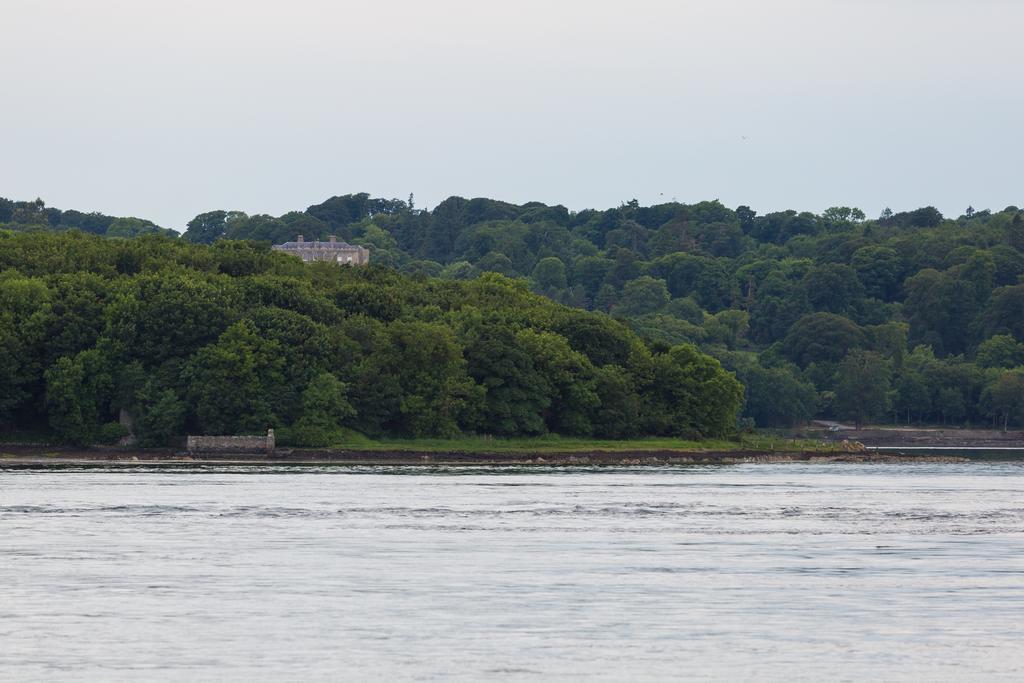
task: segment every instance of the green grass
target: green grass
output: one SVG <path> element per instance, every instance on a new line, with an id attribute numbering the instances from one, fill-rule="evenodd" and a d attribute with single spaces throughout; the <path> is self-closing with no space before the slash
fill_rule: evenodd
<path id="1" fill-rule="evenodd" d="M 582 453 L 596 451 L 618 452 L 643 451 L 721 452 L 735 451 L 786 452 L 800 451 L 831 452 L 839 450 L 836 444 L 809 439 L 790 438 L 785 435 L 765 430 L 743 435 L 735 439 L 697 440 L 658 437 L 618 440 L 566 437 L 555 435 L 510 438 L 478 436 L 462 436 L 449 439 L 430 438 L 418 439 L 372 439 L 358 432 L 346 429 L 342 438 L 327 449 L 392 452 L 530 453 Z M 43 444 L 51 442 L 51 436 L 44 433 L 18 432 L 0 441 Z M 287 443 L 278 442 L 281 447 L 288 448 Z"/>
<path id="2" fill-rule="evenodd" d="M 835 445 L 813 440 L 784 439 L 754 434 L 744 435 L 737 440 L 702 440 L 698 441 L 670 438 L 646 438 L 626 440 L 608 440 L 552 436 L 505 438 L 478 436 L 467 436 L 448 439 L 394 439 L 372 440 L 361 435 L 354 435 L 336 444 L 333 448 L 372 451 L 466 452 L 475 453 L 526 453 L 607 451 L 611 452 L 672 450 L 696 452 L 711 452 L 745 450 L 790 452 L 795 451 L 836 451 Z"/>

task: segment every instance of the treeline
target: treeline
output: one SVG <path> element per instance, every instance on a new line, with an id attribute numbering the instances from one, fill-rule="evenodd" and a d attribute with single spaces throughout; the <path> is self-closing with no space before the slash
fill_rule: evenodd
<path id="1" fill-rule="evenodd" d="M 388 267 L 345 268 L 327 264 L 307 265 L 262 243 L 221 240 L 209 246 L 153 235 L 132 239 L 106 239 L 79 232 L 0 232 L 0 430 L 50 429 L 59 439 L 78 444 L 116 441 L 126 434 L 126 419 L 142 445 L 170 445 L 186 433 L 226 434 L 259 432 L 274 426 L 285 443 L 315 446 L 333 444 L 349 429 L 372 436 L 533 435 L 546 433 L 617 438 L 645 435 L 720 436 L 734 432 L 743 389 L 733 375 L 691 345 L 647 345 L 627 326 L 605 315 L 564 307 L 530 291 L 526 283 L 490 273 L 467 282 L 403 275 Z"/>
<path id="2" fill-rule="evenodd" d="M 816 416 L 845 419 L 956 424 L 1024 425 L 1024 213 L 1012 205 L 998 212 L 967 210 L 958 218 L 947 218 L 932 207 L 897 213 L 887 210 L 873 220 L 856 208 L 834 207 L 820 213 L 785 211 L 760 215 L 745 205 L 732 210 L 717 202 L 641 206 L 635 200 L 612 209 L 571 212 L 564 207 L 451 197 L 430 211 L 417 209 L 413 202 L 354 193 L 278 217 L 231 211 L 208 211 L 189 222 L 184 240 L 212 244 L 225 239 L 278 243 L 302 234 L 309 240 L 333 235 L 370 248 L 373 262 L 409 275 L 468 281 L 488 271 L 523 280 L 534 291 L 567 306 L 610 314 L 630 327 L 653 349 L 689 343 L 718 359 L 747 386 L 743 415 L 760 426 L 788 426 Z"/>
<path id="3" fill-rule="evenodd" d="M 175 238 L 179 234 L 172 230 L 162 228 L 151 221 L 133 217 L 116 217 L 94 212 L 86 213 L 74 210 L 62 210 L 46 206 L 42 199 L 31 201 L 13 201 L 0 196 L 0 227 L 13 231 L 44 232 L 74 230 L 103 236 L 127 238 L 150 234 L 161 234 Z"/>
<path id="4" fill-rule="evenodd" d="M 744 205 L 732 211 L 718 202 L 640 206 L 635 200 L 610 210 L 570 212 L 564 207 L 451 197 L 431 211 L 417 210 L 411 201 L 375 199 L 361 194 L 343 196 L 278 218 L 220 211 L 203 214 L 190 222 L 184 239 L 209 243 L 221 238 L 284 241 L 299 233 L 314 239 L 334 234 L 371 248 L 374 261 L 406 272 L 466 281 L 485 271 L 528 280 L 532 289 L 566 305 L 609 313 L 627 323 L 651 344 L 694 343 L 735 372 L 747 388 L 744 415 L 761 426 L 787 426 L 818 416 L 846 419 L 958 424 L 1024 425 L 1024 213 L 1012 206 L 998 212 L 968 210 L 957 219 L 946 219 L 933 206 L 896 214 L 888 210 L 871 221 L 858 209 L 837 206 L 819 214 L 786 211 L 760 215 Z"/>

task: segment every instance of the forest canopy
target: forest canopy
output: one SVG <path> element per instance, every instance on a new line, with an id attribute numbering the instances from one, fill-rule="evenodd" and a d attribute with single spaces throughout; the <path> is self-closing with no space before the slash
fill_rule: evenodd
<path id="1" fill-rule="evenodd" d="M 560 316 L 582 316 L 572 326 L 560 320 L 524 323 L 511 333 L 520 349 L 554 349 L 522 333 L 555 334 L 590 362 L 607 392 L 617 380 L 638 381 L 625 342 L 610 343 L 604 336 L 610 328 L 655 358 L 670 359 L 677 346 L 700 349 L 696 359 L 711 355 L 746 386 L 741 415 L 757 426 L 793 426 L 816 416 L 850 420 L 956 424 L 1024 425 L 1024 213 L 1013 205 L 998 211 L 968 209 L 953 219 L 930 207 L 869 217 L 855 207 L 832 207 L 818 214 L 791 210 L 760 214 L 745 205 L 731 209 L 716 201 L 642 206 L 634 200 L 611 209 L 575 211 L 534 202 L 519 205 L 490 199 L 450 197 L 431 210 L 417 209 L 412 200 L 378 199 L 364 193 L 340 196 L 278 217 L 225 209 L 202 213 L 190 221 L 177 247 L 218 263 L 218 271 L 238 280 L 269 272 L 249 273 L 230 263 L 251 252 L 273 261 L 266 246 L 296 238 L 322 239 L 332 235 L 370 249 L 377 278 L 394 278 L 393 296 L 382 298 L 369 274 L 349 275 L 344 294 L 330 293 L 340 326 L 357 310 L 388 327 L 410 320 L 406 290 L 481 286 L 499 281 L 526 297 L 527 289 L 559 304 Z M 120 219 L 45 208 L 41 202 L 0 202 L 0 221 L 10 230 L 37 232 L 77 230 L 112 237 L 110 226 Z M 518 403 L 520 391 L 511 385 L 490 385 L 478 369 L 470 372 L 473 384 L 489 392 L 482 403 L 469 396 L 495 431 L 537 433 L 538 421 L 494 408 L 497 395 L 544 417 L 544 430 L 566 430 L 576 418 L 553 417 L 543 401 Z M 472 364 L 479 345 L 507 347 L 509 339 L 479 339 L 457 313 L 441 306 L 441 318 L 414 315 L 414 321 L 448 326 L 465 362 Z M 322 275 L 290 273 L 312 291 L 326 291 Z M 637 403 L 643 433 L 656 433 L 665 417 L 648 416 Z M 167 270 L 141 252 L 138 273 Z M 538 370 L 535 382 L 552 382 L 553 366 Z M 180 242 L 209 245 L 209 250 L 188 251 Z M 185 268 L 209 273 L 207 265 Z"/>
<path id="2" fill-rule="evenodd" d="M 208 247 L 155 234 L 132 239 L 106 239 L 81 232 L 0 232 L 0 426 L 48 429 L 61 440 L 81 445 L 109 442 L 125 435 L 120 418 L 127 413 L 141 445 L 172 445 L 184 433 L 235 434 L 278 428 L 287 443 L 312 446 L 331 445 L 348 429 L 371 436 L 444 437 L 465 433 L 517 436 L 551 433 L 612 438 L 651 435 L 710 437 L 733 433 L 742 399 L 742 385 L 716 361 L 689 344 L 649 347 L 626 325 L 605 315 L 565 307 L 529 290 L 528 283 L 489 272 L 467 282 L 405 275 L 385 266 L 345 267 L 322 263 L 308 266 L 259 242 L 221 240 Z"/>

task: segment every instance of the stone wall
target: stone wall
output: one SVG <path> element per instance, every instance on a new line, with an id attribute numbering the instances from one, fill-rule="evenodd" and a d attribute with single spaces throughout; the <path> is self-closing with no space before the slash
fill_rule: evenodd
<path id="1" fill-rule="evenodd" d="M 239 453 L 272 452 L 275 447 L 274 431 L 270 428 L 266 436 L 200 436 L 188 435 L 187 440 L 187 449 L 189 453 L 216 452 L 235 452 Z"/>

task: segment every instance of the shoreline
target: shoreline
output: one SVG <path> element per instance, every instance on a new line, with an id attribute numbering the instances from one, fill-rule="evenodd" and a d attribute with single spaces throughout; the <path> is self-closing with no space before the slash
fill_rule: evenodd
<path id="1" fill-rule="evenodd" d="M 173 467 L 203 465 L 234 466 L 286 465 L 395 466 L 519 466 L 564 467 L 706 465 L 725 465 L 755 463 L 906 463 L 910 462 L 951 463 L 971 462 L 972 458 L 945 454 L 909 454 L 872 451 L 831 452 L 802 450 L 784 451 L 767 451 L 742 449 L 717 451 L 676 450 L 592 451 L 493 452 L 390 450 L 282 450 L 271 453 L 187 453 L 171 449 L 135 450 L 111 449 L 76 449 L 22 446 L 0 448 L 0 468 L 61 465 L 72 466 L 162 466 Z"/>

